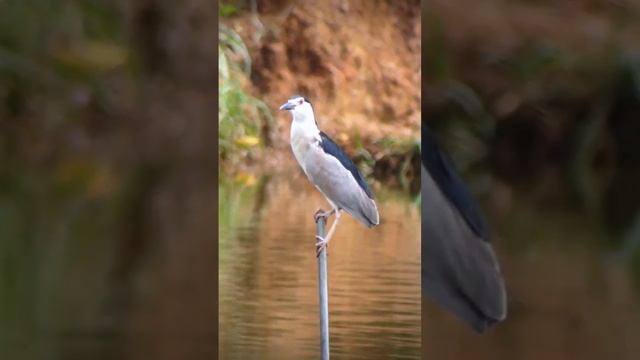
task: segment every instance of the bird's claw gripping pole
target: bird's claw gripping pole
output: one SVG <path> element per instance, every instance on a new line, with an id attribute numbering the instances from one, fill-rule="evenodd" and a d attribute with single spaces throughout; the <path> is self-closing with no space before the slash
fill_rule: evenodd
<path id="1" fill-rule="evenodd" d="M 333 209 L 329 211 L 325 211 L 320 208 L 318 208 L 314 214 L 314 220 L 317 224 L 319 218 L 322 217 L 326 218 L 325 219 L 325 223 L 329 216 L 333 215 L 335 213 L 335 209 L 331 208 Z"/>
<path id="2" fill-rule="evenodd" d="M 326 249 L 335 231 L 340 218 L 340 210 L 333 210 L 325 212 L 320 209 L 314 214 L 314 218 L 317 224 L 319 219 L 323 219 L 325 224 L 329 216 L 335 213 L 335 219 L 326 236 L 316 234 L 316 256 L 318 257 L 322 251 Z"/>
<path id="3" fill-rule="evenodd" d="M 318 263 L 318 280 L 319 296 L 320 318 L 320 333 L 321 337 L 320 341 L 321 349 L 321 360 L 328 360 L 330 355 L 329 348 L 329 331 L 328 308 L 328 292 L 327 269 L 326 242 L 325 245 L 320 248 L 317 255 Z M 324 238 L 324 234 L 326 221 L 326 216 L 316 216 L 316 238 Z"/>

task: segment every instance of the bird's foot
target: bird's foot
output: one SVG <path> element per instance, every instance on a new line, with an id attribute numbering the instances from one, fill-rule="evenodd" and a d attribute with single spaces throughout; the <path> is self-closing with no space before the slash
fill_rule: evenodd
<path id="1" fill-rule="evenodd" d="M 316 223 L 318 222 L 320 218 L 324 218 L 325 220 L 334 213 L 335 210 L 327 211 L 322 210 L 324 209 L 318 208 L 314 214 L 314 220 Z"/>
<path id="2" fill-rule="evenodd" d="M 315 245 L 316 245 L 316 257 L 318 257 L 322 251 L 323 250 L 327 248 L 328 242 L 326 239 L 320 236 L 316 235 L 316 240 L 318 240 Z"/>

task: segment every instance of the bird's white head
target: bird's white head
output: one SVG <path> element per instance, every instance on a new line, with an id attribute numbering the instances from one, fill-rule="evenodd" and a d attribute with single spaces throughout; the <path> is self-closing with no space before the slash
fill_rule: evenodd
<path id="1" fill-rule="evenodd" d="M 280 110 L 286 110 L 292 112 L 293 120 L 296 121 L 317 125 L 314 114 L 312 106 L 308 99 L 304 97 L 300 96 L 293 96 L 284 104 L 280 108 Z"/>

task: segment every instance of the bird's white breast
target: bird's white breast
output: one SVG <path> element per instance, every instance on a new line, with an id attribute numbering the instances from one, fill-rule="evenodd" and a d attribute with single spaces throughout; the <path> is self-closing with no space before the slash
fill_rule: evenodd
<path id="1" fill-rule="evenodd" d="M 297 161 L 306 173 L 305 159 L 311 147 L 316 145 L 320 139 L 318 129 L 314 126 L 313 128 L 302 122 L 294 120 L 291 126 L 290 139 L 292 150 Z"/>

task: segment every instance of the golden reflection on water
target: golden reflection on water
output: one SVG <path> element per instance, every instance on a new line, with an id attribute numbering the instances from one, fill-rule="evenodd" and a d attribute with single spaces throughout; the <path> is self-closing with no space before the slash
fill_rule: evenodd
<path id="1" fill-rule="evenodd" d="M 317 263 L 314 244 L 315 225 L 311 216 L 319 206 L 327 208 L 326 199 L 298 174 L 271 178 L 240 206 L 235 215 L 247 221 L 237 224 L 226 239 L 220 239 L 220 303 L 219 308 L 220 354 L 222 359 L 294 359 L 317 358 L 319 347 L 319 324 L 317 284 Z M 419 208 L 412 204 L 407 196 L 382 192 L 377 197 L 382 225 L 369 230 L 345 213 L 329 246 L 328 256 L 331 351 L 334 358 L 388 359 L 393 358 L 420 358 L 420 231 Z M 239 191 L 231 184 L 230 193 Z"/>

